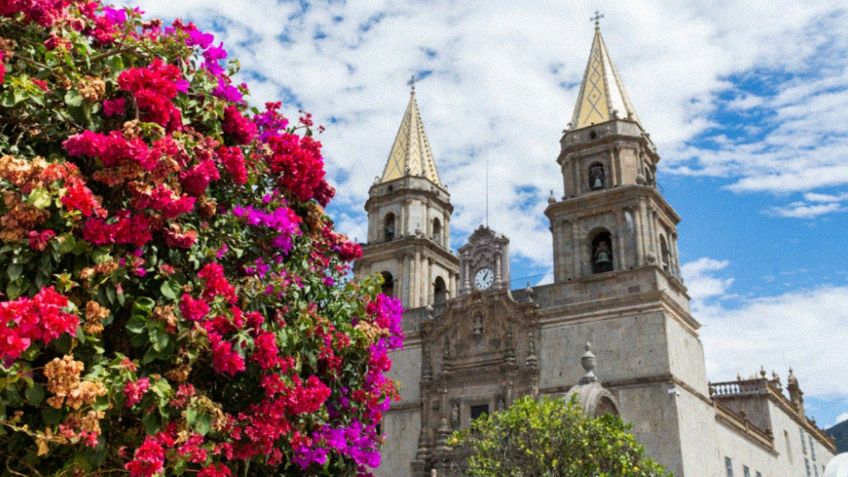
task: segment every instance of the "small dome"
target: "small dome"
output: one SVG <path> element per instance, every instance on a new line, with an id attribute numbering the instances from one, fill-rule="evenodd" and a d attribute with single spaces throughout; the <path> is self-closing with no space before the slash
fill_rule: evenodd
<path id="1" fill-rule="evenodd" d="M 848 477 L 848 453 L 841 453 L 830 460 L 825 470 L 824 477 Z"/>

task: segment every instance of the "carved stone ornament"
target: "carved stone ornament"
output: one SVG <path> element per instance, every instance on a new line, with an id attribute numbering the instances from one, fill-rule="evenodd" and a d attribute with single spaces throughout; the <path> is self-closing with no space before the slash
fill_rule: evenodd
<path id="1" fill-rule="evenodd" d="M 422 415 L 422 430 L 419 439 L 419 449 L 430 449 L 429 455 L 422 451 L 422 459 L 417 464 L 421 470 L 424 465 L 433 466 L 449 460 L 453 451 L 447 444 L 447 436 L 462 425 L 464 403 L 487 402 L 496 409 L 506 408 L 513 400 L 525 395 L 537 395 L 539 381 L 538 350 L 539 324 L 538 307 L 533 303 L 515 301 L 508 290 L 502 289 L 483 294 L 463 294 L 449 301 L 443 313 L 421 323 L 422 358 L 428 358 L 428 366 L 422 365 L 422 375 L 425 370 L 429 378 L 420 388 L 422 402 L 427 402 L 429 411 Z"/>

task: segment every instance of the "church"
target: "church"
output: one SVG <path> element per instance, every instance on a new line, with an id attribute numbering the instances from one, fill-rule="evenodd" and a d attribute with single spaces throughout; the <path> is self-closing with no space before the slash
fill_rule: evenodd
<path id="1" fill-rule="evenodd" d="M 353 272 L 358 276 L 382 274 L 384 292 L 403 301 L 405 348 L 393 353 L 391 377 L 398 380 L 401 398 L 383 417 L 383 463 L 375 474 L 385 477 L 417 477 L 451 475 L 456 450 L 447 445 L 447 437 L 481 414 L 501 410 L 521 395 L 575 396 L 588 414 L 618 413 L 633 426 L 633 432 L 651 457 L 679 477 L 820 477 L 835 452 L 834 441 L 805 416 L 803 393 L 791 369 L 785 384 L 776 374 L 759 373 L 722 382 L 708 382 L 698 320 L 690 312 L 689 297 L 680 272 L 677 225 L 681 219 L 657 187 L 658 152 L 631 104 L 597 26 L 572 119 L 560 140 L 559 169 L 563 179 L 563 195 L 549 198 L 545 212 L 552 232 L 554 283 L 510 290 L 509 238 L 481 225 L 455 254 L 450 248 L 452 203 L 447 186 L 440 180 L 413 89 L 384 170 L 371 187 L 365 207 L 368 218 L 367 242 Z"/>

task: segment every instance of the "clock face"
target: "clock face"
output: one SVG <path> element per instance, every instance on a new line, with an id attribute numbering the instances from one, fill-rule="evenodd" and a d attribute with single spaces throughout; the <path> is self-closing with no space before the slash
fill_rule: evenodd
<path id="1" fill-rule="evenodd" d="M 474 283 L 475 287 L 479 290 L 485 290 L 489 288 L 493 283 L 494 277 L 494 273 L 491 268 L 485 267 L 477 271 L 474 278 Z"/>

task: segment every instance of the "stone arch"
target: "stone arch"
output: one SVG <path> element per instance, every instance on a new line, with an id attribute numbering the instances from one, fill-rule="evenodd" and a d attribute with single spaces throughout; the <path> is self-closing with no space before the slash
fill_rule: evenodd
<path id="1" fill-rule="evenodd" d="M 382 289 L 382 293 L 388 296 L 394 296 L 394 278 L 392 274 L 387 271 L 380 272 L 383 279 Z"/>
<path id="2" fill-rule="evenodd" d="M 662 233 L 660 236 L 660 261 L 662 269 L 667 272 L 671 272 L 671 268 L 670 253 L 667 240 Z"/>
<path id="3" fill-rule="evenodd" d="M 592 273 L 601 273 L 614 270 L 614 253 L 612 237 L 611 233 L 606 228 L 597 228 L 589 235 L 590 252 L 589 261 L 591 265 Z"/>
<path id="4" fill-rule="evenodd" d="M 589 189 L 593 191 L 607 188 L 607 181 L 605 167 L 601 162 L 594 162 L 589 165 L 588 171 L 589 185 Z"/>
<path id="5" fill-rule="evenodd" d="M 383 224 L 384 238 L 385 241 L 393 241 L 396 235 L 395 217 L 394 213 L 389 212 L 384 218 Z"/>
<path id="6" fill-rule="evenodd" d="M 434 305 L 442 305 L 446 303 L 447 299 L 447 288 L 446 284 L 444 280 L 441 276 L 437 276 L 435 280 L 433 285 L 434 289 Z"/>

